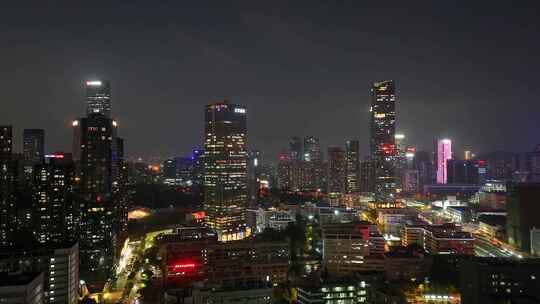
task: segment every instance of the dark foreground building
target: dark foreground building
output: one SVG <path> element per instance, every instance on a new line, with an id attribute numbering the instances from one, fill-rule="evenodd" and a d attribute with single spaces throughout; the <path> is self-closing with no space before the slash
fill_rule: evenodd
<path id="1" fill-rule="evenodd" d="M 459 267 L 460 271 L 460 288 L 462 304 L 499 303 L 540 303 L 540 259 L 531 259 L 515 260 L 495 258 L 469 258 L 462 260 Z"/>

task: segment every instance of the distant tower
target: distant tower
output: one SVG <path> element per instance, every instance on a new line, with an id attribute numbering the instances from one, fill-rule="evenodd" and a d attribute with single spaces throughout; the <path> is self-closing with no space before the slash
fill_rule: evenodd
<path id="1" fill-rule="evenodd" d="M 95 80 L 90 80 L 85 82 L 86 88 L 87 114 L 88 115 L 95 113 L 99 113 L 103 115 L 108 118 L 111 118 L 111 89 L 109 81 Z"/>
<path id="2" fill-rule="evenodd" d="M 293 159 L 299 160 L 303 159 L 302 150 L 302 142 L 300 138 L 295 136 L 290 139 L 289 148 Z"/>
<path id="3" fill-rule="evenodd" d="M 351 140 L 346 142 L 346 193 L 355 193 L 359 192 L 359 171 L 360 167 L 359 160 L 359 140 Z"/>
<path id="4" fill-rule="evenodd" d="M 436 161 L 437 169 L 437 176 L 436 180 L 438 184 L 447 184 L 447 175 L 448 171 L 447 166 L 448 168 L 447 160 L 452 159 L 452 151 L 451 147 L 452 143 L 450 139 L 442 139 L 437 141 L 437 151 L 436 155 L 437 163 Z"/>
<path id="5" fill-rule="evenodd" d="M 342 148 L 336 147 L 328 147 L 328 153 L 327 157 L 328 161 L 328 194 L 344 194 L 346 189 L 346 168 L 347 166 L 345 152 Z"/>
<path id="6" fill-rule="evenodd" d="M 311 190 L 315 190 L 323 188 L 323 164 L 321 152 L 321 147 L 320 142 L 318 137 L 309 136 L 304 138 L 303 154 L 304 168 L 304 188 Z"/>
<path id="7" fill-rule="evenodd" d="M 247 163 L 248 159 L 247 142 L 246 107 L 223 101 L 205 106 L 205 117 L 204 158 L 205 169 L 204 180 L 204 191 L 205 195 L 204 206 L 206 213 L 206 224 L 218 233 L 218 238 L 223 241 L 242 239 L 250 234 L 246 224 L 245 214 L 248 198 L 247 175 Z"/>
<path id="8" fill-rule="evenodd" d="M 23 154 L 25 165 L 35 165 L 43 163 L 44 159 L 44 151 L 45 131 L 42 129 L 25 129 L 23 132 Z"/>
<path id="9" fill-rule="evenodd" d="M 16 212 L 14 207 L 15 203 L 14 190 L 15 192 L 15 174 L 14 167 L 12 163 L 12 125 L 0 125 L 0 246 L 10 246 L 13 242 L 13 237 L 15 212 Z"/>
<path id="10" fill-rule="evenodd" d="M 372 160 L 374 162 L 375 194 L 377 199 L 383 201 L 389 201 L 393 200 L 396 185 L 395 174 L 395 162 L 397 150 L 395 138 L 396 115 L 395 108 L 396 97 L 395 92 L 395 83 L 391 80 L 374 83 L 371 88 L 371 125 L 370 144 Z"/>

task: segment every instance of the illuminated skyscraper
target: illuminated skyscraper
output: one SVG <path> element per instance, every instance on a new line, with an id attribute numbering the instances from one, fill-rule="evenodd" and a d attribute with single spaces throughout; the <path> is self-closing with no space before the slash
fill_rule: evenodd
<path id="1" fill-rule="evenodd" d="M 23 154 L 25 165 L 32 165 L 41 164 L 44 160 L 44 147 L 45 133 L 43 129 L 25 129 L 23 132 Z"/>
<path id="2" fill-rule="evenodd" d="M 77 220 L 76 213 L 77 209 L 74 192 L 74 177 L 75 169 L 74 164 L 71 158 L 71 154 L 56 153 L 46 157 L 47 161 L 34 167 L 33 174 L 34 179 L 33 183 L 35 190 L 34 194 L 35 234 L 37 241 L 41 243 L 48 243 L 50 242 L 59 243 L 75 239 L 76 227 Z"/>
<path id="3" fill-rule="evenodd" d="M 248 173 L 248 193 L 249 201 L 250 205 L 256 205 L 258 201 L 259 197 L 260 183 L 260 172 L 261 152 L 257 150 L 253 150 L 249 152 Z"/>
<path id="4" fill-rule="evenodd" d="M 226 241 L 244 238 L 250 234 L 245 221 L 245 210 L 247 206 L 248 195 L 247 178 L 247 163 L 248 159 L 247 144 L 246 108 L 244 106 L 232 104 L 226 101 L 206 105 L 205 115 L 204 162 L 205 166 L 204 185 L 204 208 L 206 212 L 206 224 L 217 232 L 220 240 Z"/>
<path id="5" fill-rule="evenodd" d="M 360 167 L 359 162 L 359 140 L 351 140 L 346 142 L 346 193 L 355 193 L 359 192 L 359 171 Z"/>
<path id="6" fill-rule="evenodd" d="M 80 155 L 78 178 L 80 178 L 79 194 L 80 198 L 80 238 L 82 271 L 92 272 L 103 271 L 104 275 L 111 268 L 115 255 L 116 235 L 114 231 L 115 217 L 115 207 L 113 203 L 113 182 L 115 178 L 113 170 L 113 153 L 115 146 L 116 122 L 99 113 L 95 113 L 79 120 L 74 125 L 75 137 L 80 136 L 80 147 L 73 153 Z"/>
<path id="7" fill-rule="evenodd" d="M 438 184 L 446 184 L 447 182 L 448 167 L 447 160 L 452 159 L 452 152 L 451 145 L 452 143 L 450 139 L 442 139 L 437 141 L 437 147 L 436 159 L 437 171 L 437 176 L 436 180 Z"/>
<path id="8" fill-rule="evenodd" d="M 108 81 L 98 80 L 90 80 L 85 82 L 86 89 L 87 115 L 95 113 L 99 113 L 103 115 L 108 118 L 112 117 L 111 116 L 111 91 L 110 85 Z"/>
<path id="9" fill-rule="evenodd" d="M 371 127 L 370 144 L 372 160 L 374 162 L 375 194 L 377 199 L 383 201 L 392 201 L 394 196 L 396 183 L 395 178 L 395 164 L 396 154 L 395 129 L 396 119 L 395 104 L 396 100 L 395 91 L 395 86 L 392 80 L 373 83 L 371 90 Z"/>
<path id="10" fill-rule="evenodd" d="M 324 173 L 323 166 L 320 142 L 318 137 L 309 136 L 304 138 L 304 151 L 303 155 L 304 167 L 304 188 L 307 190 L 315 190 L 323 188 L 323 177 Z"/>

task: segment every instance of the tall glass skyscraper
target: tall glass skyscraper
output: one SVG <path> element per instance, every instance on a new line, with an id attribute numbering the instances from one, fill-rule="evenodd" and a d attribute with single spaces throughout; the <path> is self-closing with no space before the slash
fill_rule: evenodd
<path id="1" fill-rule="evenodd" d="M 395 173 L 395 161 L 397 152 L 395 138 L 395 129 L 396 119 L 395 104 L 396 100 L 395 89 L 395 83 L 391 80 L 373 83 L 371 89 L 371 105 L 370 112 L 371 123 L 370 146 L 374 172 L 375 195 L 378 200 L 385 201 L 389 201 L 393 200 L 396 184 Z"/>
<path id="2" fill-rule="evenodd" d="M 111 118 L 111 90 L 109 81 L 97 80 L 90 80 L 85 82 L 86 91 L 87 111 L 87 115 L 95 113 L 99 113 L 103 115 L 108 118 Z"/>
<path id="3" fill-rule="evenodd" d="M 452 151 L 451 147 L 452 143 L 450 139 L 442 139 L 437 141 L 437 146 L 436 161 L 437 169 L 436 180 L 438 184 L 446 184 L 448 179 L 448 166 L 447 161 L 452 159 Z"/>
<path id="4" fill-rule="evenodd" d="M 304 170 L 304 180 L 303 184 L 305 189 L 314 190 L 323 189 L 323 177 L 324 173 L 320 141 L 318 137 L 308 136 L 304 138 L 303 150 Z"/>
<path id="5" fill-rule="evenodd" d="M 206 106 L 205 113 L 204 158 L 205 169 L 204 180 L 204 207 L 206 214 L 206 224 L 217 232 L 220 241 L 228 241 L 241 239 L 249 235 L 250 231 L 247 227 L 245 219 L 245 212 L 248 197 L 247 176 L 247 162 L 248 158 L 247 145 L 246 107 L 230 103 L 226 101 L 222 101 Z"/>

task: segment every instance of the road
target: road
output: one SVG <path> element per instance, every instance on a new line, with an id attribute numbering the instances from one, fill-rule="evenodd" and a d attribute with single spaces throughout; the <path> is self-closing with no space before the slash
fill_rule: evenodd
<path id="1" fill-rule="evenodd" d="M 486 257 L 491 257 L 512 258 L 517 259 L 522 257 L 520 254 L 507 249 L 499 245 L 494 244 L 488 239 L 484 236 L 476 233 L 475 238 L 475 252 L 477 256 Z"/>
<path id="2" fill-rule="evenodd" d="M 114 304 L 119 303 L 132 304 L 141 303 L 139 291 L 143 286 L 141 274 L 142 274 L 143 257 L 144 251 L 155 245 L 155 239 L 159 234 L 171 232 L 170 230 L 161 230 L 152 232 L 146 234 L 142 241 L 134 241 L 126 240 L 126 243 L 122 249 L 120 257 L 116 269 L 116 279 L 107 284 L 103 291 L 103 298 L 106 304 Z M 159 272 L 158 268 L 153 267 L 155 273 Z"/>

